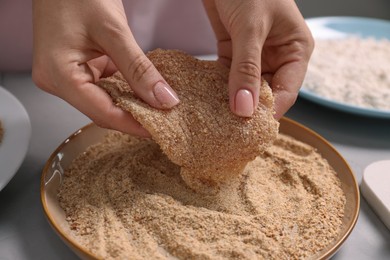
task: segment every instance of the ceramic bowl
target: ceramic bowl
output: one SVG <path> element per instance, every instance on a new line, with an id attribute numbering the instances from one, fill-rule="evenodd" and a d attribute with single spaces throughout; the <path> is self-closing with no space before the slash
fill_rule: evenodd
<path id="1" fill-rule="evenodd" d="M 90 124 L 77 131 L 64 141 L 53 153 L 48 160 L 44 168 L 41 180 L 41 199 L 45 214 L 50 224 L 63 241 L 79 256 L 83 259 L 96 259 L 97 257 L 81 246 L 76 237 L 72 235 L 71 231 L 65 218 L 64 212 L 60 206 L 57 197 L 58 188 L 60 187 L 64 172 L 75 158 L 86 150 L 89 146 L 97 143 L 102 140 L 107 130 L 100 128 L 93 124 Z M 280 132 L 291 136 L 316 148 L 335 170 L 342 183 L 342 188 L 346 196 L 345 213 L 340 234 L 335 240 L 320 252 L 312 257 L 314 259 L 327 259 L 337 252 L 349 235 L 354 227 L 358 217 L 360 201 L 358 185 L 353 173 L 347 163 L 331 144 L 323 138 L 311 130 L 296 122 L 286 118 L 282 118 L 280 122 Z"/>

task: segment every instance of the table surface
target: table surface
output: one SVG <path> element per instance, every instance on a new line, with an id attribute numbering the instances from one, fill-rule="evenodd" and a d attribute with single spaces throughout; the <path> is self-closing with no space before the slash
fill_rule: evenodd
<path id="1" fill-rule="evenodd" d="M 65 102 L 36 88 L 31 79 L 30 74 L 14 74 L 0 74 L 0 84 L 7 89 L 22 102 L 28 112 L 32 126 L 32 135 L 29 148 L 25 160 L 12 180 L 0 193 L 0 260 L 29 259 L 77 259 L 76 255 L 64 244 L 51 228 L 45 218 L 40 200 L 40 179 L 43 167 L 46 161 L 55 148 L 73 132 L 91 121 Z M 390 159 L 390 120 L 368 118 L 356 116 L 321 107 L 306 100 L 299 99 L 293 108 L 288 112 L 287 116 L 309 127 L 330 141 L 348 162 L 353 170 L 360 184 L 363 171 L 368 164 L 378 160 Z M 360 215 L 354 230 L 333 259 L 390 259 L 390 232 L 370 208 L 362 197 Z"/>

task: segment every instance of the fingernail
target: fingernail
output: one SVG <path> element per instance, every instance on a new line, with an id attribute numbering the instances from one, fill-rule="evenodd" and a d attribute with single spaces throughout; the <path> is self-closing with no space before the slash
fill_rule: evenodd
<path id="1" fill-rule="evenodd" d="M 251 117 L 254 111 L 253 97 L 252 93 L 248 90 L 244 89 L 240 89 L 236 94 L 235 99 L 235 112 L 238 116 L 247 117 Z"/>
<path id="2" fill-rule="evenodd" d="M 156 99 L 160 104 L 163 108 L 170 108 L 176 105 L 180 102 L 178 97 L 172 88 L 168 85 L 162 82 L 157 82 L 155 86 L 154 87 L 153 92 Z"/>

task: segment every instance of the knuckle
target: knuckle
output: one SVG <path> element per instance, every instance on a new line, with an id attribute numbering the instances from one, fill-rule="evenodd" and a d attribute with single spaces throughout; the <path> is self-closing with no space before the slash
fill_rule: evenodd
<path id="1" fill-rule="evenodd" d="M 82 86 L 82 82 L 83 84 L 86 80 L 85 75 L 80 73 L 78 73 L 75 71 L 70 71 L 65 74 L 67 75 L 66 78 L 67 78 L 66 83 L 67 81 L 69 85 L 73 87 L 77 87 L 75 88 Z"/>
<path id="2" fill-rule="evenodd" d="M 32 79 L 36 86 L 42 90 L 49 93 L 60 97 L 64 95 L 64 91 L 69 91 L 69 87 L 75 90 L 79 90 L 83 85 L 83 83 L 87 80 L 86 76 L 81 73 L 78 73 L 75 69 L 64 66 L 59 70 L 55 63 L 51 66 L 47 64 L 40 62 L 34 62 L 32 69 Z"/>
<path id="3" fill-rule="evenodd" d="M 291 43 L 291 48 L 290 46 L 291 52 L 294 56 L 292 56 L 295 60 L 308 62 L 313 51 L 314 47 L 314 40 L 312 43 L 310 40 L 306 42 L 301 42 L 295 41 Z"/>
<path id="4" fill-rule="evenodd" d="M 296 93 L 290 93 L 290 95 L 287 102 L 288 108 L 292 107 L 296 102 L 298 97 L 298 94 Z"/>
<path id="5" fill-rule="evenodd" d="M 244 34 L 247 35 L 252 36 L 256 38 L 258 38 L 261 34 L 261 32 L 265 30 L 265 27 L 263 22 L 261 21 L 257 23 L 256 23 L 252 21 L 250 23 L 249 21 L 243 29 L 242 29 Z"/>
<path id="6" fill-rule="evenodd" d="M 32 70 L 32 79 L 36 86 L 43 90 L 47 91 L 48 89 L 48 84 L 47 86 L 48 79 L 48 75 L 44 72 L 46 71 L 44 67 L 40 65 L 36 64 L 34 64 Z"/>
<path id="7" fill-rule="evenodd" d="M 106 22 L 102 22 L 101 25 L 99 32 L 96 32 L 96 37 L 102 30 L 107 37 L 107 39 L 113 39 L 117 40 L 122 41 L 127 39 L 128 30 L 129 30 L 127 23 L 117 22 L 119 21 L 113 22 L 108 22 L 113 20 L 117 20 L 117 17 L 108 17 Z"/>
<path id="8" fill-rule="evenodd" d="M 143 55 L 139 55 L 139 56 L 132 60 L 128 67 L 128 72 L 130 76 L 130 79 L 134 82 L 138 82 L 142 80 L 145 76 L 153 67 L 153 65 L 149 59 L 148 59 Z"/>
<path id="9" fill-rule="evenodd" d="M 310 34 L 309 33 L 308 40 L 308 49 L 310 54 L 312 54 L 313 51 L 315 46 L 315 42 L 313 36 Z"/>
<path id="10" fill-rule="evenodd" d="M 92 121 L 98 126 L 102 128 L 111 129 L 116 129 L 117 116 L 116 117 L 115 109 L 117 109 L 116 104 L 115 106 L 113 102 L 109 104 L 102 104 L 102 107 L 99 107 L 97 111 L 95 111 L 95 112 L 91 118 Z"/>
<path id="11" fill-rule="evenodd" d="M 286 111 L 295 104 L 296 101 L 298 97 L 298 93 L 292 91 L 286 90 L 282 92 L 283 101 Z"/>
<path id="12" fill-rule="evenodd" d="M 98 117 L 93 118 L 93 121 L 98 127 L 103 128 L 112 129 L 111 124 L 107 121 L 108 120 L 100 116 L 96 116 Z"/>
<path id="13" fill-rule="evenodd" d="M 303 28 L 303 38 L 305 42 L 306 40 L 307 50 L 308 48 L 311 52 L 314 49 L 315 45 L 315 41 L 313 36 L 310 30 L 306 24 Z"/>
<path id="14" fill-rule="evenodd" d="M 238 73 L 255 80 L 260 80 L 261 76 L 260 66 L 255 63 L 250 61 L 243 61 L 238 63 L 237 68 Z"/>

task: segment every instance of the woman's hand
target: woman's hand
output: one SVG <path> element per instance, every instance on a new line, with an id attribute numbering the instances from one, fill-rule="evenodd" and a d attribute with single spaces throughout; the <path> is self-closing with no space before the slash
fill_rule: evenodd
<path id="1" fill-rule="evenodd" d="M 137 44 L 128 25 L 122 2 L 118 0 L 34 0 L 33 9 L 34 43 L 33 72 L 33 80 L 42 89 L 63 99 L 91 118 L 94 122 L 100 126 L 142 136 L 149 136 L 148 132 L 128 113 L 115 106 L 108 94 L 94 84 L 102 76 L 107 76 L 119 69 L 137 95 L 152 106 L 161 109 L 170 108 L 179 103 L 177 96 L 148 59 Z"/>
<path id="2" fill-rule="evenodd" d="M 302 16 L 293 0 L 247 0 L 243 1 L 231 0 L 203 0 L 205 8 L 207 12 L 218 41 L 218 53 L 219 61 L 230 67 L 229 86 L 230 106 L 232 111 L 239 116 L 250 117 L 253 113 L 258 103 L 261 75 L 269 82 L 275 96 L 275 118 L 279 119 L 294 103 L 296 99 L 307 69 L 308 62 L 314 46 L 314 42 Z"/>

